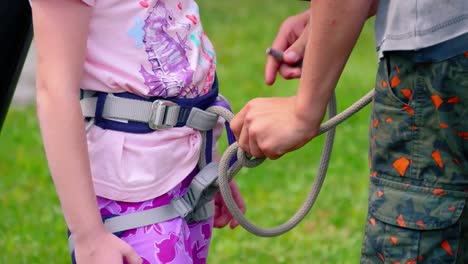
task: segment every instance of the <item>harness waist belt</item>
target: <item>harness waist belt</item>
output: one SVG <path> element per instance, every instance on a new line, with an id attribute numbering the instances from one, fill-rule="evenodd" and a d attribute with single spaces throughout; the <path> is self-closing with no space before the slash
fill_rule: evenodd
<path id="1" fill-rule="evenodd" d="M 83 115 L 86 118 L 94 118 L 94 124 L 104 129 L 108 129 L 133 133 L 148 133 L 158 130 L 186 126 L 202 131 L 209 131 L 215 126 L 218 118 L 216 114 L 210 113 L 204 110 L 213 104 L 216 100 L 218 96 L 218 82 L 216 76 L 211 89 L 207 94 L 194 98 L 168 98 L 158 97 L 146 98 L 128 92 L 111 94 L 111 93 L 83 90 L 80 102 Z"/>

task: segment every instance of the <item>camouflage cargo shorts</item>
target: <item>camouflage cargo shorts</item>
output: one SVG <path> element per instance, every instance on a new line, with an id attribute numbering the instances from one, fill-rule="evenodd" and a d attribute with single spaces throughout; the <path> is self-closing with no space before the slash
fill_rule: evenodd
<path id="1" fill-rule="evenodd" d="M 441 62 L 431 63 L 415 63 L 406 57 L 403 52 L 392 52 L 380 61 L 376 83 L 376 92 L 374 100 L 369 134 L 370 186 L 368 214 L 362 248 L 361 263 L 381 263 L 402 264 L 425 263 L 468 263 L 468 206 L 466 202 L 468 195 L 468 52 Z"/>

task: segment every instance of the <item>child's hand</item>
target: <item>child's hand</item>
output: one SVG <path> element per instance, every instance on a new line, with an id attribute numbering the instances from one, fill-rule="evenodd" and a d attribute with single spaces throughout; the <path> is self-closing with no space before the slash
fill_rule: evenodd
<path id="1" fill-rule="evenodd" d="M 96 232 L 89 237 L 82 239 L 78 239 L 75 246 L 75 256 L 77 264 L 141 264 L 143 259 L 136 253 L 132 247 L 122 240 L 105 230 L 100 232 Z"/>
<path id="2" fill-rule="evenodd" d="M 238 222 L 233 218 L 226 205 L 224 201 L 220 192 L 215 194 L 215 205 L 214 228 L 221 228 L 225 227 L 230 222 L 230 228 L 232 229 L 238 226 Z M 234 199 L 237 205 L 244 214 L 246 210 L 244 201 L 241 195 L 238 186 L 233 179 L 229 184 Z"/>
<path id="3" fill-rule="evenodd" d="M 277 50 L 284 51 L 283 59 L 282 63 L 272 57 L 268 56 L 265 69 L 265 80 L 268 85 L 271 85 L 275 82 L 277 71 L 286 79 L 300 78 L 302 69 L 301 67 L 294 67 L 290 66 L 299 62 L 304 56 L 305 47 L 308 37 L 308 24 L 310 16 L 309 10 L 300 14 L 287 18 L 282 24 L 275 39 L 272 44 L 272 48 Z"/>

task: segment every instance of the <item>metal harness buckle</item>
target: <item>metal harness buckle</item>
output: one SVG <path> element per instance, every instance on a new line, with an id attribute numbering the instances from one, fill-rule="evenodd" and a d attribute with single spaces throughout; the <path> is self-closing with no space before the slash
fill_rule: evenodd
<path id="1" fill-rule="evenodd" d="M 155 130 L 159 130 L 168 129 L 173 127 L 173 125 L 167 124 L 165 122 L 167 110 L 169 106 L 177 106 L 177 104 L 173 102 L 165 100 L 155 100 L 152 104 L 151 109 L 151 113 L 150 118 L 148 122 L 148 126 L 152 129 Z"/>

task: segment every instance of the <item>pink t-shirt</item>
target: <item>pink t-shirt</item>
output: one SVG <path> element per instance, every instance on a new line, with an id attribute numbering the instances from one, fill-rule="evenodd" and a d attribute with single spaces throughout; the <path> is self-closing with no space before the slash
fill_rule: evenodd
<path id="1" fill-rule="evenodd" d="M 83 78 L 81 84 L 83 89 L 111 92 L 130 92 L 143 96 L 183 97 L 190 98 L 197 97 L 208 92 L 214 80 L 216 61 L 214 50 L 202 27 L 197 4 L 192 0 L 81 0 L 94 8 L 91 20 Z M 176 128 L 144 134 L 134 134 L 102 129 L 95 126 L 88 132 L 88 145 L 92 173 L 96 194 L 109 199 L 131 202 L 144 201 L 161 195 L 172 189 L 194 169 L 199 157 L 201 137 L 199 132 L 188 127 Z"/>

